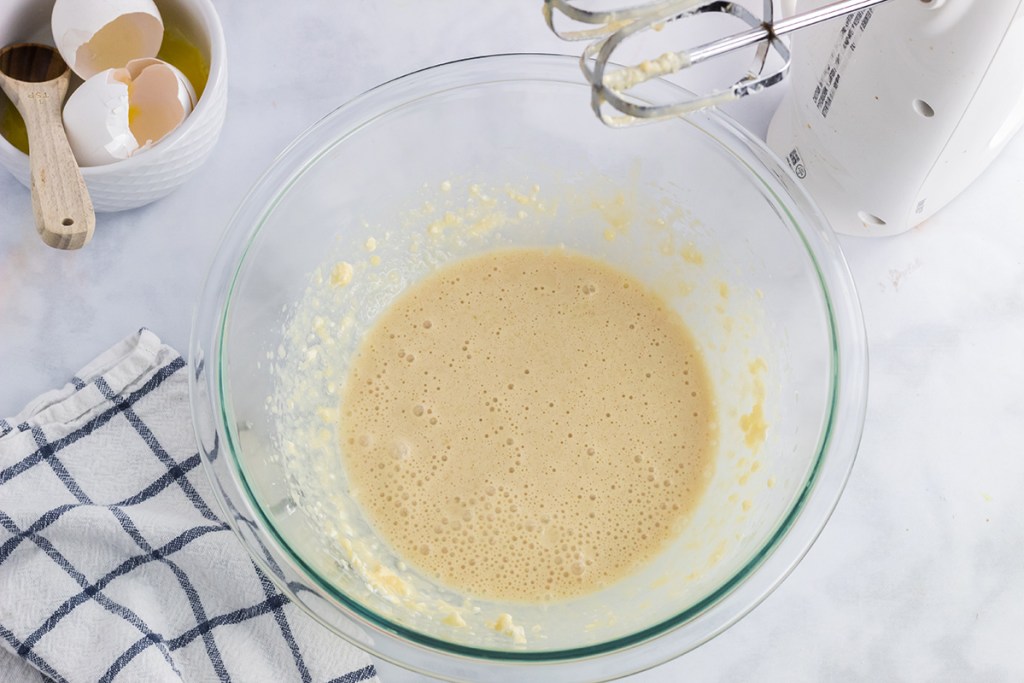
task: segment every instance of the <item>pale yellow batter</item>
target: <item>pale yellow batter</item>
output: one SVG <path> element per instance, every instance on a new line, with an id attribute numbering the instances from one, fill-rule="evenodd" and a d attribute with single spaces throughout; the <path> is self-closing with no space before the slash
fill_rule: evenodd
<path id="1" fill-rule="evenodd" d="M 385 541 L 408 563 L 452 587 L 475 597 L 534 602 L 577 596 L 613 583 L 658 554 L 699 500 L 712 473 L 716 433 L 711 383 L 696 344 L 677 314 L 639 281 L 601 262 L 563 250 L 500 250 L 449 265 L 406 291 L 380 315 L 353 360 L 341 403 L 342 451 L 355 498 Z"/>

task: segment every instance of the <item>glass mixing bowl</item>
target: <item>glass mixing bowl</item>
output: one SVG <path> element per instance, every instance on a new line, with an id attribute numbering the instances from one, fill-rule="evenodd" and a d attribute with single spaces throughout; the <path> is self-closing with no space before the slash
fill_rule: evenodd
<path id="1" fill-rule="evenodd" d="M 611 130 L 594 119 L 575 59 L 548 55 L 514 55 L 473 59 L 422 70 L 382 85 L 329 114 L 286 149 L 241 204 L 222 240 L 196 311 L 190 349 L 192 413 L 202 452 L 226 517 L 253 558 L 291 599 L 340 636 L 382 658 L 437 677 L 477 680 L 590 680 L 611 678 L 653 666 L 706 642 L 748 612 L 790 572 L 822 529 L 846 482 L 861 435 L 866 399 L 866 342 L 856 293 L 837 242 L 813 204 L 764 145 L 725 117 L 711 111 L 653 125 Z M 719 440 L 714 476 L 689 522 L 655 560 L 608 588 L 580 598 L 540 605 L 502 603 L 459 594 L 394 555 L 349 498 L 337 426 L 338 403 L 347 363 L 367 327 L 395 295 L 443 263 L 483 251 L 512 246 L 561 246 L 597 257 L 640 278 L 676 308 L 699 341 L 715 387 Z M 667 81 L 646 84 L 652 99 L 672 99 L 678 92 Z"/>

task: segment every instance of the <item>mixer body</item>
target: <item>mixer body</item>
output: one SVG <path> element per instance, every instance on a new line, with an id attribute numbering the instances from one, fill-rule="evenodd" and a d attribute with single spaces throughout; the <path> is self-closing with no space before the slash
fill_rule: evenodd
<path id="1" fill-rule="evenodd" d="M 767 142 L 801 180 L 837 231 L 854 235 L 877 236 L 902 233 L 933 215 L 976 179 L 1024 123 L 1024 0 L 896 0 L 793 34 L 789 87 L 769 127 Z M 800 12 L 824 4 L 822 0 L 790 0 L 783 12 Z"/>

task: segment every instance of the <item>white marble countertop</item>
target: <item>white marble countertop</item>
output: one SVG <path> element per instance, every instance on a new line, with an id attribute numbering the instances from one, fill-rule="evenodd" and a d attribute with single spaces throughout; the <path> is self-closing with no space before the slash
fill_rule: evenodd
<path id="1" fill-rule="evenodd" d="M 893 239 L 842 241 L 860 292 L 871 347 L 870 396 L 863 442 L 848 488 L 818 543 L 783 585 L 739 624 L 691 654 L 628 680 L 640 682 L 705 681 L 1024 680 L 1024 661 L 1019 650 L 1024 624 L 1024 139 L 1020 134 L 976 183 L 927 224 Z M 227 126 L 212 159 L 185 186 L 163 201 L 137 211 L 100 216 L 94 241 L 80 253 L 61 253 L 45 247 L 35 234 L 28 194 L 12 177 L 0 174 L 0 415 L 13 415 L 35 395 L 59 385 L 92 357 L 143 325 L 179 350 L 186 353 L 192 308 L 218 237 L 244 193 L 288 141 L 331 109 L 379 82 L 434 63 L 485 53 L 575 50 L 547 34 L 537 1 L 501 3 L 466 0 L 392 0 L 359 4 L 317 0 L 289 4 L 267 0 L 217 0 L 229 43 L 230 89 Z M 765 128 L 771 100 L 735 106 L 729 111 L 758 133 Z M 421 679 L 386 663 L 379 668 L 386 683 Z"/>

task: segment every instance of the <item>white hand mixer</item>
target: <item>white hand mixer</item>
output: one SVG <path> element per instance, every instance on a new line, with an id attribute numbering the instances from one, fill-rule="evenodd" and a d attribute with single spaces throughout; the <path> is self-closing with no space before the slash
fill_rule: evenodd
<path id="1" fill-rule="evenodd" d="M 781 0 L 786 18 L 774 20 L 772 0 L 765 0 L 761 18 L 737 3 L 723 0 L 658 0 L 634 7 L 595 11 L 593 0 L 545 0 L 545 14 L 552 31 L 568 40 L 593 40 L 584 50 L 580 63 L 592 89 L 592 106 L 606 124 L 622 125 L 675 116 L 752 94 L 788 79 L 790 86 L 770 124 L 767 141 L 811 193 L 837 231 L 858 235 L 890 235 L 902 232 L 930 217 L 972 182 L 1024 124 L 1024 0 L 845 0 L 826 4 L 819 0 Z M 685 50 L 665 52 L 658 57 L 625 67 L 609 66 L 619 48 L 672 22 L 708 13 L 726 13 L 748 24 L 746 31 Z M 652 103 L 643 99 L 642 83 L 749 46 L 757 46 L 753 65 L 743 77 L 725 89 L 671 103 Z M 772 51 L 782 66 L 768 67 Z M 780 37 L 795 31 L 790 47 Z M 566 20 L 574 24 L 569 30 L 559 26 Z"/>

